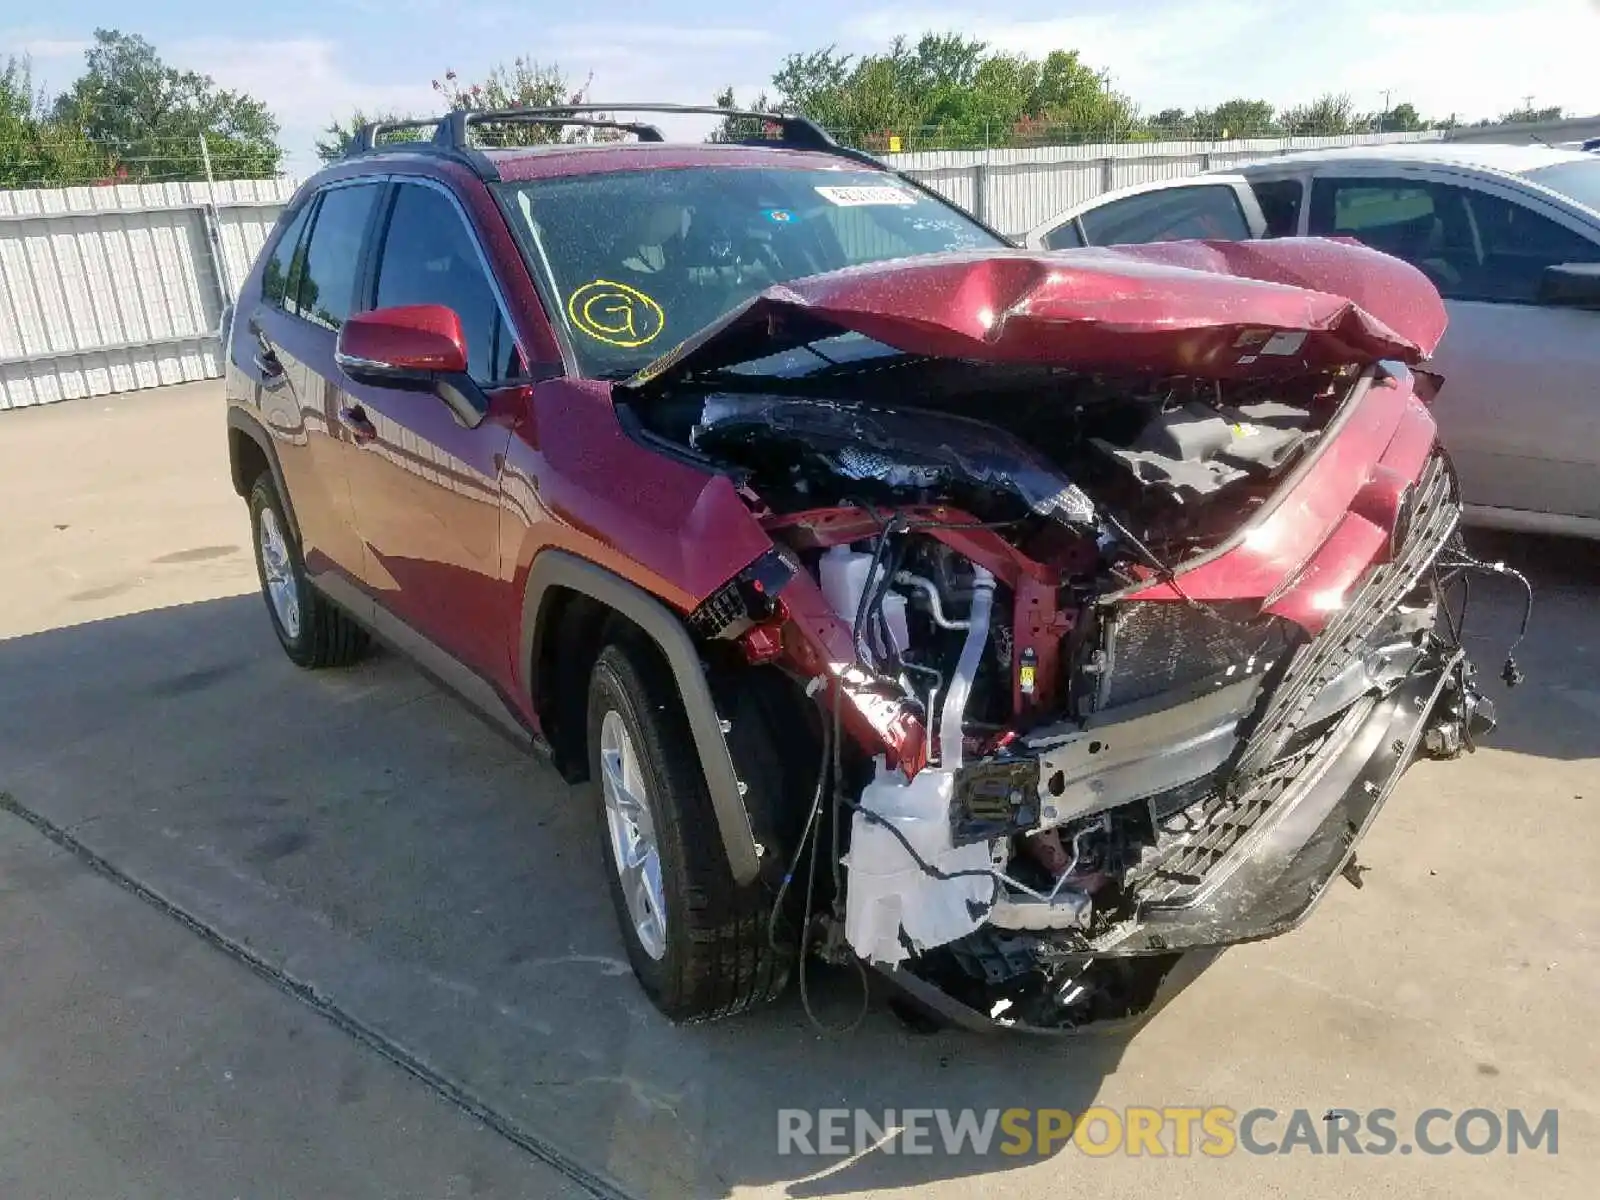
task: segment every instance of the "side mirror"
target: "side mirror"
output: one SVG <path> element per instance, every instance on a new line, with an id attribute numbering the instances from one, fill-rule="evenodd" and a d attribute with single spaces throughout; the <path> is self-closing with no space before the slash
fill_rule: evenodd
<path id="1" fill-rule="evenodd" d="M 426 304 L 381 308 L 349 317 L 339 331 L 335 353 L 336 364 L 354 381 L 375 386 L 434 393 L 446 403 L 462 424 L 473 428 L 482 421 L 488 400 L 469 375 L 466 344 L 458 315 L 447 306 Z"/>
<path id="2" fill-rule="evenodd" d="M 1541 275 L 1537 299 L 1541 305 L 1600 310 L 1600 263 L 1567 263 L 1547 267 Z"/>

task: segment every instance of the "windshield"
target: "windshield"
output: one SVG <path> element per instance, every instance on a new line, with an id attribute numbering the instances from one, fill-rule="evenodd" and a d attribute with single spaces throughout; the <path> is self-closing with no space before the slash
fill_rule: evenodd
<path id="1" fill-rule="evenodd" d="M 767 287 L 796 278 L 887 259 L 1004 244 L 958 210 L 883 172 L 866 169 L 689 168 L 601 173 L 500 185 L 508 210 L 520 220 L 534 260 L 568 329 L 583 374 L 591 376 L 627 376 Z"/>
<path id="2" fill-rule="evenodd" d="M 1596 155 L 1593 159 L 1574 161 L 1528 171 L 1524 176 L 1529 180 L 1559 193 L 1595 212 L 1600 214 L 1600 155 Z"/>

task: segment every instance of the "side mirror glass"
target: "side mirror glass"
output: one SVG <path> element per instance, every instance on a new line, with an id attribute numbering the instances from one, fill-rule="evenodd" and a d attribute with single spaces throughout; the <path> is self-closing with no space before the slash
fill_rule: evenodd
<path id="1" fill-rule="evenodd" d="M 1540 304 L 1550 306 L 1593 309 L 1600 309 L 1600 263 L 1565 263 L 1546 268 L 1541 276 L 1537 299 Z"/>

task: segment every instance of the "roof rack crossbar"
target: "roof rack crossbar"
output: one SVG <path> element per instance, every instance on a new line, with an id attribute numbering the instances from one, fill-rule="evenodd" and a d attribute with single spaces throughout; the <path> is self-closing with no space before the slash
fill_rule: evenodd
<path id="1" fill-rule="evenodd" d="M 469 149 L 468 127 L 472 125 L 491 124 L 532 124 L 614 129 L 634 134 L 641 142 L 663 142 L 665 138 L 659 128 L 647 123 L 619 121 L 602 116 L 578 115 L 570 108 L 537 108 L 526 107 L 492 110 L 455 110 L 438 120 L 434 141 L 458 149 Z"/>
<path id="2" fill-rule="evenodd" d="M 416 129 L 439 126 L 443 118 L 434 117 L 376 122 L 369 123 L 361 127 L 353 134 L 346 151 L 348 155 L 372 150 L 378 143 L 377 139 L 381 134 L 404 129 Z"/>

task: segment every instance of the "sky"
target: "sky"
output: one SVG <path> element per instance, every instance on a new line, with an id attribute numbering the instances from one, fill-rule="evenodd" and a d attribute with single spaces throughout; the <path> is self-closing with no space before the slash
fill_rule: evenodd
<path id="1" fill-rule="evenodd" d="M 274 0 L 269 4 L 218 4 L 196 0 L 147 0 L 138 17 L 121 0 L 57 0 L 0 16 L 0 55 L 28 54 L 37 82 L 55 91 L 68 85 L 82 66 L 82 52 L 97 26 L 143 35 L 172 65 L 199 70 L 265 101 L 278 117 L 291 173 L 314 168 L 313 140 L 322 126 L 356 108 L 438 112 L 430 82 L 450 68 L 469 81 L 520 54 L 561 68 L 575 83 L 591 76 L 593 100 L 707 103 L 725 85 L 747 103 L 766 85 L 786 54 L 834 44 L 852 53 L 879 50 L 897 34 L 956 30 L 1000 48 L 1040 55 L 1052 48 L 1075 49 L 1145 110 L 1206 107 L 1240 95 L 1288 107 L 1325 92 L 1348 93 L 1361 110 L 1410 101 L 1425 115 L 1493 116 L 1526 103 L 1563 106 L 1570 115 L 1600 114 L 1600 0 L 1341 0 L 1319 5 L 1297 0 L 1017 0 L 1000 5 L 969 0 L 877 4 L 872 0 L 813 0 L 777 8 L 712 0 L 624 0 L 619 4 L 491 0 Z"/>

